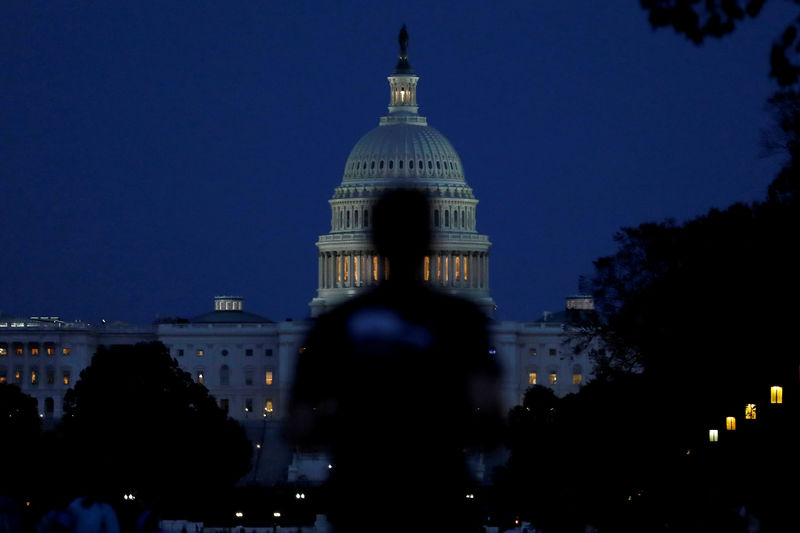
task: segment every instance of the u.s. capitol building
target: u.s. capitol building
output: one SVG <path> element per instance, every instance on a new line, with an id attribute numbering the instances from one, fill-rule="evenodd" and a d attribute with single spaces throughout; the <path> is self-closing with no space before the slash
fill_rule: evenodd
<path id="1" fill-rule="evenodd" d="M 46 421 L 60 418 L 64 395 L 89 363 L 98 346 L 158 340 L 164 343 L 182 368 L 204 385 L 232 417 L 244 424 L 255 447 L 253 470 L 247 481 L 270 482 L 285 479 L 292 452 L 279 446 L 282 421 L 288 402 L 297 355 L 316 316 L 373 286 L 389 275 L 390 264 L 375 252 L 370 240 L 372 205 L 383 191 L 399 184 L 420 189 L 428 196 L 431 206 L 432 245 L 419 272 L 420 280 L 435 288 L 473 301 L 490 316 L 496 307 L 490 292 L 490 240 L 478 232 L 477 199 L 465 179 L 465 171 L 454 146 L 419 113 L 417 86 L 419 78 L 409 64 L 406 50 L 407 36 L 401 33 L 401 48 L 396 68 L 388 77 L 390 93 L 388 113 L 356 143 L 345 163 L 343 178 L 330 199 L 331 228 L 317 240 L 318 274 L 316 296 L 311 300 L 309 320 L 276 322 L 245 310 L 242 297 L 215 296 L 213 310 L 187 320 L 168 321 L 145 327 L 118 323 L 89 324 L 63 322 L 53 317 L 19 318 L 0 314 L 0 383 L 13 383 L 37 400 L 41 417 Z M 591 298 L 570 297 L 563 312 L 547 315 L 533 322 L 490 321 L 490 333 L 493 353 L 502 369 L 502 401 L 508 409 L 518 404 L 526 390 L 534 383 L 551 387 L 559 396 L 574 392 L 591 377 L 591 363 L 586 355 L 575 355 L 564 343 L 569 327 L 566 310 L 592 308 Z M 290 477 L 304 474 L 313 477 L 314 471 L 297 472 L 297 468 L 315 468 L 308 465 L 289 469 Z"/>

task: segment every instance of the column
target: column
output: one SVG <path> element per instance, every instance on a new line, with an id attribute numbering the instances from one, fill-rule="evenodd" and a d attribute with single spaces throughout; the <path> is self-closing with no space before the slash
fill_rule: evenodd
<path id="1" fill-rule="evenodd" d="M 323 274 L 324 262 L 324 255 L 321 251 L 318 255 L 318 288 L 323 288 L 324 284 Z"/>

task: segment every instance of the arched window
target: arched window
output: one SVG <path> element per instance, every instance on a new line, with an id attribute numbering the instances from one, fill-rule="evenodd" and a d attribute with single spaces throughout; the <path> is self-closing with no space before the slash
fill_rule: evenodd
<path id="1" fill-rule="evenodd" d="M 350 212 L 348 209 L 346 216 L 346 227 L 350 228 Z"/>
<path id="2" fill-rule="evenodd" d="M 409 169 L 413 169 L 414 167 L 414 162 L 413 160 L 409 160 Z"/>
<path id="3" fill-rule="evenodd" d="M 230 368 L 226 365 L 222 365 L 220 369 L 220 386 L 228 386 L 230 382 Z"/>
<path id="4" fill-rule="evenodd" d="M 400 160 L 398 161 L 399 169 L 403 169 L 403 160 Z"/>
<path id="5" fill-rule="evenodd" d="M 438 227 L 440 222 L 439 217 L 439 210 L 437 209 L 435 210 L 434 211 L 434 226 L 437 227 Z"/>
<path id="6" fill-rule="evenodd" d="M 420 160 L 418 162 L 418 167 L 421 171 L 423 168 L 423 162 L 424 161 Z"/>
<path id="7" fill-rule="evenodd" d="M 393 160 L 389 160 L 389 168 L 390 170 L 393 169 Z"/>
<path id="8" fill-rule="evenodd" d="M 449 227 L 450 220 L 449 219 L 449 210 L 445 210 L 444 215 L 444 223 L 445 227 Z"/>
<path id="9" fill-rule="evenodd" d="M 375 162 L 374 159 L 371 163 L 371 167 L 369 168 L 374 169 L 375 167 Z"/>
<path id="10" fill-rule="evenodd" d="M 384 167 L 384 162 L 385 161 L 381 160 L 379 166 L 380 169 L 383 169 Z"/>
<path id="11" fill-rule="evenodd" d="M 456 209 L 453 214 L 453 226 L 457 228 L 458 226 L 458 212 Z"/>
<path id="12" fill-rule="evenodd" d="M 369 227 L 368 211 L 366 208 L 364 211 L 363 217 L 363 221 L 364 227 Z"/>
<path id="13" fill-rule="evenodd" d="M 358 210 L 355 210 L 353 214 L 354 218 L 354 219 L 353 223 L 354 227 L 358 227 L 358 214 L 359 214 Z"/>
<path id="14" fill-rule="evenodd" d="M 432 161 L 430 160 L 428 160 L 428 168 L 431 169 L 432 169 Z"/>

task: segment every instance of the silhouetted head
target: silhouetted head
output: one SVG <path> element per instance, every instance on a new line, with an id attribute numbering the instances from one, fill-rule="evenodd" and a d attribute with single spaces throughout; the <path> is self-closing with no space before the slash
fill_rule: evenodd
<path id="1" fill-rule="evenodd" d="M 392 279 L 412 276 L 421 263 L 430 246 L 431 238 L 430 218 L 428 200 L 422 192 L 412 189 L 394 189 L 385 193 L 376 203 L 373 209 L 373 241 L 378 253 L 389 259 Z"/>

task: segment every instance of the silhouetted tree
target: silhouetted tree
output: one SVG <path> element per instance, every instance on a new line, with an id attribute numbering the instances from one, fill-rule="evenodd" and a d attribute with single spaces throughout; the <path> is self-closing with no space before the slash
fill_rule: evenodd
<path id="1" fill-rule="evenodd" d="M 4 458 L 5 463 L 0 479 L 0 495 L 4 494 L 20 498 L 35 483 L 31 476 L 35 464 L 36 450 L 40 434 L 40 420 L 38 414 L 36 400 L 22 392 L 18 386 L 0 382 L 0 457 Z"/>
<path id="2" fill-rule="evenodd" d="M 204 386 L 193 381 L 188 373 L 181 370 L 162 343 L 141 343 L 100 348 L 65 398 L 64 435 L 67 446 L 78 463 L 74 470 L 78 483 L 119 493 L 133 492 L 164 512 L 189 513 L 201 508 L 221 492 L 233 486 L 248 469 L 251 450 L 243 429 L 222 410 Z"/>

